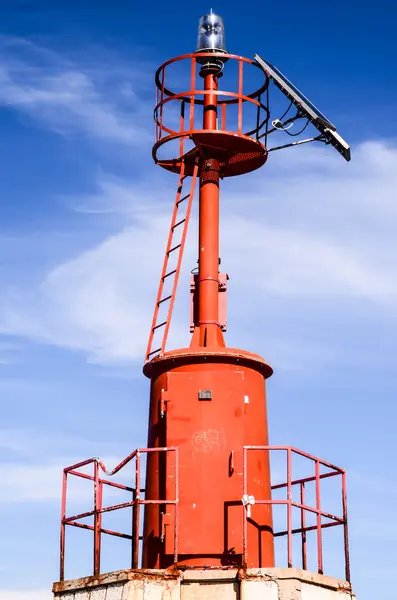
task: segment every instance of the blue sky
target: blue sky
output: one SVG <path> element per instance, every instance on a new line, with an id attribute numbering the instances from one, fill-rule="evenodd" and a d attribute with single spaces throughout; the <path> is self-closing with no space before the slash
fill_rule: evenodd
<path id="1" fill-rule="evenodd" d="M 82 458 L 100 455 L 113 465 L 137 446 L 145 445 L 148 386 L 141 368 L 177 180 L 152 163 L 154 69 L 168 58 L 194 50 L 197 20 L 210 6 L 185 4 L 182 10 L 168 10 L 167 5 L 124 2 L 2 0 L 1 6 L 0 67 L 0 211 L 0 394 L 3 402 L 0 429 L 0 600 L 46 600 L 57 574 L 61 468 Z M 353 584 L 360 600 L 369 600 L 374 585 L 384 600 L 393 600 L 391 580 L 395 561 L 396 522 L 393 509 L 397 496 L 393 455 L 395 438 L 397 257 L 396 252 L 397 143 L 394 9 L 387 2 L 337 2 L 324 6 L 314 2 L 253 2 L 250 12 L 239 4 L 221 1 L 211 7 L 224 16 L 229 51 L 250 57 L 256 52 L 277 65 L 337 124 L 340 132 L 352 145 L 352 163 L 346 164 L 332 148 L 311 145 L 272 154 L 266 167 L 246 178 L 223 182 L 221 254 L 230 277 L 227 343 L 261 353 L 274 367 L 275 375 L 267 382 L 271 443 L 296 446 L 348 469 Z M 185 345 L 188 340 L 188 273 L 195 264 L 195 216 L 193 216 L 170 345 Z"/>

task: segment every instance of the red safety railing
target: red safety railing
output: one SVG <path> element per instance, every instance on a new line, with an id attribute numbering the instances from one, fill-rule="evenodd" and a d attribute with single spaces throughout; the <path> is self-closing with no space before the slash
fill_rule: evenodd
<path id="1" fill-rule="evenodd" d="M 263 71 L 259 72 L 257 63 L 250 59 L 235 55 L 220 53 L 194 53 L 177 57 L 169 60 L 159 67 L 155 75 L 156 87 L 156 105 L 154 111 L 156 142 L 153 149 L 153 157 L 158 163 L 157 151 L 164 143 L 173 139 L 179 139 L 179 157 L 182 157 L 185 151 L 184 142 L 203 129 L 196 121 L 196 106 L 200 107 L 199 116 L 202 120 L 202 110 L 205 96 L 211 93 L 216 95 L 219 112 L 218 131 L 226 132 L 231 134 L 253 138 L 258 141 L 264 135 L 263 131 L 270 117 L 266 95 L 269 83 L 269 79 Z M 209 91 L 197 87 L 197 78 L 200 67 L 199 61 L 207 57 L 212 60 L 230 61 L 238 65 L 238 73 L 232 89 L 221 89 Z M 252 67 L 257 71 L 262 81 L 259 88 L 249 93 L 243 93 L 244 67 Z M 171 72 L 174 66 L 189 65 L 186 71 L 186 86 L 184 86 L 184 77 L 176 76 Z M 169 80 L 178 82 L 180 89 L 170 88 Z M 254 114 L 248 116 L 244 107 L 250 107 L 254 109 Z M 233 111 L 229 122 L 228 116 L 232 110 L 236 106 L 237 116 Z M 172 124 L 166 125 L 169 117 L 173 117 L 171 120 Z M 266 103 L 261 101 L 264 94 L 266 98 Z M 172 109 L 177 108 L 177 118 Z"/>
<path id="2" fill-rule="evenodd" d="M 287 536 L 287 555 L 288 567 L 293 567 L 293 536 L 297 534 L 301 536 L 301 567 L 307 570 L 307 533 L 315 530 L 317 541 L 317 564 L 319 573 L 323 574 L 323 542 L 322 535 L 323 529 L 338 526 L 343 527 L 345 562 L 345 579 L 350 582 L 350 573 L 348 539 L 346 480 L 346 472 L 342 469 L 323 460 L 292 447 L 282 446 L 244 446 L 243 469 L 244 493 L 242 502 L 244 506 L 243 543 L 244 563 L 247 563 L 247 554 L 248 526 L 252 505 L 256 504 L 271 505 L 285 505 L 287 510 L 286 521 L 286 529 L 274 532 L 274 538 Z M 262 499 L 249 496 L 248 454 L 257 451 L 286 452 L 286 482 L 271 486 L 272 492 L 282 489 L 286 489 L 286 499 Z M 341 496 L 342 516 L 337 516 L 323 510 L 321 506 L 321 481 L 333 477 L 341 477 L 340 491 Z M 313 464 L 313 474 L 306 477 L 293 479 L 292 460 L 294 455 L 305 458 Z M 315 506 L 309 506 L 305 500 L 305 494 L 306 486 L 311 483 L 315 485 Z M 293 507 L 300 510 L 300 527 L 293 527 Z M 307 526 L 306 521 L 307 514 L 315 514 L 316 525 Z M 299 502 L 293 500 L 293 490 L 299 488 Z M 326 468 L 326 472 L 321 472 L 321 467 Z"/>
<path id="3" fill-rule="evenodd" d="M 63 474 L 62 510 L 60 546 L 60 580 L 64 581 L 65 569 L 65 540 L 66 526 L 88 529 L 94 533 L 93 562 L 93 575 L 99 575 L 101 571 L 101 536 L 103 534 L 131 540 L 131 568 L 139 568 L 140 556 L 140 509 L 143 504 L 172 505 L 174 509 L 174 563 L 178 564 L 179 490 L 179 452 L 177 447 L 170 448 L 143 448 L 134 451 L 110 472 L 98 458 L 92 458 L 65 468 Z M 332 464 L 295 448 L 284 446 L 244 446 L 243 451 L 243 564 L 247 564 L 248 549 L 248 527 L 251 520 L 251 510 L 253 505 L 271 505 L 274 518 L 274 506 L 281 505 L 286 507 L 286 526 L 279 530 L 275 527 L 273 532 L 274 538 L 287 537 L 287 567 L 300 566 L 303 570 L 308 570 L 307 545 L 307 533 L 315 532 L 317 551 L 317 571 L 323 574 L 323 530 L 338 526 L 343 527 L 345 579 L 350 582 L 346 485 L 346 471 Z M 175 499 L 145 499 L 145 490 L 141 486 L 141 455 L 153 452 L 175 452 Z M 271 485 L 272 499 L 258 498 L 250 495 L 249 462 L 249 454 L 260 451 L 268 453 L 269 458 L 276 453 L 286 453 L 286 481 Z M 70 516 L 66 516 L 68 476 L 91 480 L 94 485 L 93 493 L 94 505 L 92 510 Z M 324 510 L 321 503 L 321 483 L 328 478 L 340 478 L 340 486 L 337 491 L 341 501 L 341 515 L 332 514 Z M 131 531 L 127 533 L 102 528 L 102 514 L 126 508 L 132 508 Z M 102 499 L 104 486 L 112 487 L 126 492 L 133 497 L 129 501 L 104 507 Z M 129 486 L 100 477 L 101 470 L 107 477 L 115 475 L 134 460 L 135 470 L 134 484 Z M 299 457 L 312 466 L 312 474 L 302 477 L 293 477 L 293 456 Z M 294 563 L 293 538 L 300 535 L 301 559 L 298 564 Z M 314 507 L 308 501 L 310 483 L 314 488 Z M 293 509 L 298 510 L 300 526 L 296 526 L 293 517 Z M 278 490 L 286 490 L 286 497 L 282 499 L 275 498 Z M 93 475 L 81 470 L 93 465 Z M 80 522 L 89 517 L 93 518 L 93 524 Z M 309 523 L 308 515 L 314 515 L 315 525 Z M 295 489 L 298 493 L 299 500 L 294 500 Z"/>
<path id="4" fill-rule="evenodd" d="M 169 447 L 167 448 L 141 448 L 134 451 L 121 462 L 111 471 L 107 471 L 103 462 L 97 458 L 92 458 L 65 468 L 63 472 L 62 507 L 60 542 L 60 581 L 64 581 L 65 571 L 65 556 L 66 526 L 76 527 L 93 531 L 94 535 L 93 564 L 93 575 L 99 575 L 101 568 L 101 535 L 105 534 L 131 540 L 131 568 L 139 568 L 139 543 L 142 538 L 140 534 L 140 507 L 147 504 L 170 505 L 174 507 L 174 560 L 176 564 L 178 557 L 178 509 L 179 487 L 178 468 L 179 464 L 178 453 L 178 448 Z M 145 491 L 140 485 L 141 477 L 141 454 L 153 453 L 158 452 L 164 453 L 171 452 L 175 453 L 175 499 L 147 499 L 142 497 Z M 70 476 L 92 481 L 94 485 L 93 495 L 94 501 L 94 509 L 70 516 L 66 516 L 67 500 L 67 483 Z M 102 514 L 126 508 L 132 508 L 132 515 L 131 534 L 102 528 Z M 100 470 L 108 477 L 115 475 L 128 464 L 135 460 L 135 483 L 134 487 L 123 485 L 100 477 Z M 132 499 L 127 502 L 104 507 L 102 503 L 103 489 L 104 485 L 132 494 Z M 93 472 L 92 476 L 80 470 L 88 467 L 93 464 Z M 93 517 L 93 525 L 80 522 L 89 517 Z"/>

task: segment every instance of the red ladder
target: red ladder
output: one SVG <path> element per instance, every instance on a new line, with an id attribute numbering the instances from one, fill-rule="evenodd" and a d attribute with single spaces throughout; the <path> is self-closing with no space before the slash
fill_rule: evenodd
<path id="1" fill-rule="evenodd" d="M 183 196 L 182 194 L 184 181 L 188 176 L 185 172 L 185 164 L 182 160 L 177 192 L 163 265 L 152 322 L 145 358 L 145 362 L 149 361 L 156 355 L 163 355 L 165 348 L 170 326 L 182 261 L 188 227 L 195 187 L 198 170 L 198 165 L 196 164 L 193 171 L 190 192 Z M 153 350 L 154 340 L 161 329 L 163 329 L 163 336 L 160 343 L 156 344 L 158 347 Z M 160 309 L 166 307 L 168 302 L 167 314 L 163 319 L 159 318 Z M 176 264 L 169 269 L 170 258 L 173 258 L 176 251 Z M 187 201 L 186 208 L 184 215 L 180 215 L 180 206 Z M 174 240 L 175 236 L 180 232 L 180 225 L 183 225 L 182 233 L 179 240 Z M 164 292 L 166 286 L 168 291 Z"/>

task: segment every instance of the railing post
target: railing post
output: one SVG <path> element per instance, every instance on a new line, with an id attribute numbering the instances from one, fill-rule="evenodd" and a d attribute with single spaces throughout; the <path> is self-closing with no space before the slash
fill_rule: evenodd
<path id="1" fill-rule="evenodd" d="M 174 564 L 177 564 L 178 560 L 179 531 L 179 455 L 178 448 L 174 449 L 175 459 L 175 495 L 174 516 Z"/>
<path id="2" fill-rule="evenodd" d="M 239 94 L 238 101 L 238 134 L 242 134 L 243 107 L 242 97 L 243 91 L 243 62 L 240 58 L 239 63 L 239 75 L 238 82 L 239 80 L 238 91 L 238 96 Z"/>
<path id="3" fill-rule="evenodd" d="M 136 461 L 135 484 L 135 500 L 133 510 L 133 558 L 132 562 L 133 568 L 139 568 L 139 545 L 140 513 L 140 452 L 141 451 L 137 450 L 136 455 Z"/>
<path id="4" fill-rule="evenodd" d="M 315 471 L 316 501 L 316 512 L 317 510 L 316 518 L 317 540 L 318 566 L 318 573 L 321 574 L 323 573 L 323 567 L 322 544 L 322 531 L 321 508 L 320 485 L 320 464 L 319 460 L 315 460 Z"/>
<path id="5" fill-rule="evenodd" d="M 227 105 L 224 101 L 221 105 L 222 109 L 221 110 L 222 119 L 221 120 L 221 129 L 224 131 L 226 131 L 226 117 Z"/>
<path id="6" fill-rule="evenodd" d="M 180 131 L 184 133 L 185 125 L 185 99 L 183 98 L 181 102 L 181 106 L 180 125 Z M 181 136 L 179 142 L 179 151 L 180 157 L 182 157 L 184 153 L 184 136 Z"/>
<path id="7" fill-rule="evenodd" d="M 243 512 L 242 510 L 243 518 L 243 566 L 246 567 L 247 565 L 247 544 L 248 530 L 247 513 L 246 508 L 243 504 Z M 243 451 L 243 497 L 248 494 L 247 487 L 247 478 L 248 480 L 247 471 L 247 456 L 248 450 L 244 446 Z"/>
<path id="8" fill-rule="evenodd" d="M 288 557 L 288 567 L 291 568 L 293 561 L 292 532 L 292 472 L 292 453 L 291 448 L 287 448 L 287 502 L 288 500 L 287 509 L 287 519 L 288 541 L 287 545 Z"/>
<path id="9" fill-rule="evenodd" d="M 346 581 L 350 582 L 350 570 L 349 547 L 348 531 L 347 510 L 347 503 L 346 480 L 346 474 L 344 471 L 342 474 L 342 497 L 343 513 L 343 517 L 344 525 L 343 523 L 344 533 L 344 539 L 345 561 L 345 573 Z"/>
<path id="10" fill-rule="evenodd" d="M 194 125 L 195 95 L 196 72 L 196 57 L 192 57 L 191 66 L 191 77 L 190 100 L 190 106 L 189 125 L 189 129 L 192 130 L 194 129 Z"/>
<path id="11" fill-rule="evenodd" d="M 301 531 L 302 551 L 302 569 L 307 570 L 307 549 L 306 545 L 307 539 L 306 532 L 305 527 L 306 529 L 306 514 L 303 505 L 305 505 L 305 483 L 301 481 L 300 486 L 300 502 L 302 506 L 301 511 L 301 525 L 302 533 Z"/>
<path id="12" fill-rule="evenodd" d="M 97 460 L 94 463 L 94 575 L 96 576 L 100 574 L 101 534 L 101 520 L 102 498 L 102 486 L 99 480 L 99 466 Z"/>
<path id="13" fill-rule="evenodd" d="M 65 529 L 66 507 L 67 479 L 67 473 L 64 469 L 63 473 L 62 492 L 61 516 L 60 539 L 60 581 L 64 581 L 65 571 Z"/>
<path id="14" fill-rule="evenodd" d="M 136 496 L 136 490 L 134 489 L 132 493 L 132 501 L 131 524 L 131 569 L 135 569 L 135 518 Z"/>
<path id="15" fill-rule="evenodd" d="M 158 99 L 159 95 L 158 91 L 158 87 L 156 85 L 155 96 L 155 109 L 154 113 L 155 121 L 155 130 L 156 142 L 159 141 L 158 121 L 158 105 L 159 101 Z"/>
<path id="16" fill-rule="evenodd" d="M 159 120 L 160 124 L 159 137 L 160 141 L 162 139 L 163 127 L 163 106 L 164 100 L 165 80 L 165 66 L 162 71 L 161 88 L 161 102 Z"/>

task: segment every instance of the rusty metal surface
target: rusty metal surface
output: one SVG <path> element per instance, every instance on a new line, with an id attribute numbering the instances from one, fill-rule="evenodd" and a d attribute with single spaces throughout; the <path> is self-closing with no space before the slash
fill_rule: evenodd
<path id="1" fill-rule="evenodd" d="M 174 521 L 173 534 L 173 563 L 177 563 L 178 549 L 178 525 L 179 515 L 178 496 L 179 492 L 178 471 L 178 448 L 170 447 L 159 447 L 155 448 L 141 448 L 134 451 L 116 466 L 112 471 L 108 471 L 102 461 L 97 458 L 92 458 L 65 468 L 63 474 L 60 544 L 60 582 L 65 580 L 65 528 L 69 526 L 92 531 L 94 535 L 93 546 L 93 577 L 99 576 L 101 571 L 101 546 L 102 534 L 131 540 L 131 563 L 133 568 L 138 568 L 140 557 L 139 549 L 140 533 L 140 506 L 146 505 L 168 506 L 172 508 Z M 174 491 L 169 488 L 167 498 L 159 496 L 154 498 L 141 497 L 144 490 L 140 488 L 141 472 L 141 454 L 152 455 L 157 454 L 175 454 Z M 94 509 L 70 516 L 66 516 L 68 475 L 93 482 L 94 490 Z M 116 511 L 130 508 L 132 511 L 131 534 L 103 528 L 102 523 L 102 514 L 109 512 Z M 100 470 L 109 477 L 116 474 L 133 461 L 135 461 L 135 483 L 134 487 L 123 485 L 100 477 Z M 127 492 L 132 496 L 130 501 L 109 506 L 102 506 L 102 494 L 103 486 L 113 487 Z M 93 466 L 93 475 L 79 471 L 79 469 Z M 89 517 L 93 517 L 93 524 L 81 523 L 81 520 Z"/>
<path id="2" fill-rule="evenodd" d="M 74 590 L 89 589 L 94 587 L 112 585 L 116 583 L 123 583 L 131 580 L 150 581 L 156 581 L 177 580 L 181 578 L 181 572 L 177 570 L 171 570 L 127 569 L 116 571 L 108 573 L 101 574 L 97 576 L 91 576 L 56 582 L 53 585 L 52 591 L 57 594 Z"/>
<path id="3" fill-rule="evenodd" d="M 202 371 L 194 373 L 183 370 L 166 375 L 169 384 L 168 397 L 171 402 L 166 411 L 174 423 L 182 422 L 182 429 L 172 426 L 166 436 L 180 447 L 154 447 L 135 450 L 109 473 L 101 460 L 93 458 L 64 469 L 62 508 L 60 580 L 64 579 L 65 555 L 65 526 L 73 526 L 94 532 L 93 555 L 93 577 L 84 580 L 98 585 L 104 580 L 101 574 L 101 538 L 103 534 L 129 539 L 132 544 L 134 569 L 140 564 L 139 533 L 139 505 L 145 505 L 143 570 L 135 570 L 136 576 L 145 576 L 154 569 L 168 565 L 166 576 L 177 577 L 187 568 L 216 570 L 222 567 L 227 574 L 237 567 L 239 579 L 247 577 L 254 567 L 265 567 L 272 562 L 272 539 L 286 538 L 288 569 L 297 566 L 292 551 L 294 535 L 301 538 L 301 567 L 307 569 L 306 535 L 310 532 L 316 534 L 318 570 L 320 576 L 323 570 L 322 535 L 331 527 L 342 526 L 345 546 L 345 581 L 350 582 L 346 488 L 346 475 L 344 470 L 328 462 L 289 446 L 245 445 L 247 431 L 251 439 L 263 436 L 261 423 L 248 422 L 248 427 L 240 426 L 231 453 L 227 426 L 216 430 L 213 425 L 221 416 L 224 405 L 216 400 L 227 397 L 236 421 L 231 424 L 231 433 L 236 431 L 235 424 L 244 418 L 236 401 L 237 379 L 249 385 L 250 374 L 243 370 L 215 372 L 218 384 L 209 403 L 200 403 L 185 393 L 183 397 L 186 403 L 196 402 L 198 413 L 193 415 L 190 424 L 182 418 L 185 410 L 181 403 L 172 405 L 172 392 L 180 387 L 186 391 L 186 380 L 202 382 Z M 92 481 L 96 490 L 93 510 L 69 516 L 65 512 L 68 475 Z M 287 481 L 271 486 L 272 492 L 285 488 L 286 500 L 272 498 L 265 484 L 269 471 L 269 453 L 282 452 L 287 454 Z M 322 508 L 320 491 L 321 481 L 331 478 L 341 482 L 342 515 L 331 514 Z M 134 525 L 131 534 L 104 529 L 101 525 L 102 514 L 128 508 L 134 509 Z M 300 527 L 294 526 L 291 517 L 287 515 L 287 529 L 272 530 L 271 507 L 285 505 L 288 512 L 293 508 L 301 511 Z M 99 476 L 101 470 L 111 476 L 132 460 L 136 461 L 134 486 L 125 486 Z M 113 486 L 132 494 L 133 501 L 102 507 L 102 486 Z M 297 478 L 292 475 L 292 455 L 299 455 L 313 465 L 314 474 Z M 151 474 L 157 468 L 157 476 L 149 480 L 149 489 L 139 489 L 140 473 L 140 456 L 143 452 L 149 456 L 148 470 Z M 161 533 L 160 515 L 165 506 L 173 507 L 176 512 L 168 511 L 162 522 L 166 529 L 165 539 L 159 544 Z M 315 486 L 314 505 L 307 504 L 306 489 L 310 483 Z M 209 417 L 201 413 L 203 405 L 214 407 Z M 315 515 L 315 525 L 306 524 L 306 514 Z M 78 470 L 91 465 L 94 469 L 93 476 Z M 200 467 L 208 483 L 201 489 Z M 93 525 L 78 522 L 88 516 L 93 517 Z M 293 488 L 299 490 L 299 500 L 294 500 Z M 57 590 L 67 589 L 67 584 L 59 583 Z M 195 479 L 190 478 L 191 464 L 195 471 Z M 211 379 L 215 374 L 210 370 L 205 377 Z M 258 527 L 265 536 L 258 539 Z M 258 407 L 254 405 L 253 415 L 258 415 Z M 202 429 L 193 431 L 197 424 L 202 425 Z M 165 576 L 163 572 L 154 570 L 161 577 Z M 158 459 L 163 455 L 165 463 Z M 252 380 L 253 390 L 257 383 Z"/>
<path id="4" fill-rule="evenodd" d="M 274 531 L 274 537 L 287 536 L 287 561 L 289 569 L 294 566 L 293 555 L 293 537 L 296 533 L 301 537 L 301 563 L 304 570 L 307 565 L 306 535 L 310 531 L 314 531 L 316 535 L 317 569 L 319 575 L 323 574 L 323 530 L 339 526 L 343 527 L 345 570 L 346 581 L 350 582 L 350 568 L 348 542 L 347 504 L 346 497 L 346 474 L 344 470 L 324 460 L 292 447 L 286 446 L 244 446 L 244 497 L 248 499 L 245 504 L 244 527 L 243 531 L 244 539 L 244 562 L 246 566 L 249 554 L 249 533 L 248 524 L 252 515 L 251 511 L 258 505 L 266 505 L 270 506 L 285 505 L 287 510 L 287 530 Z M 287 456 L 287 481 L 283 483 L 272 486 L 272 491 L 282 488 L 286 488 L 286 499 L 273 499 L 269 500 L 251 493 L 253 488 L 249 474 L 249 455 L 258 453 L 265 452 L 269 454 L 273 452 L 285 452 Z M 342 515 L 331 514 L 323 509 L 321 503 L 321 481 L 325 479 L 340 477 L 340 489 L 342 493 Z M 314 475 L 307 477 L 293 479 L 292 460 L 293 455 L 305 458 L 309 463 L 313 465 Z M 305 504 L 305 486 L 309 483 L 314 483 L 315 507 Z M 293 527 L 292 514 L 292 508 L 300 509 L 301 521 L 301 527 Z M 306 514 L 315 515 L 316 525 L 306 526 Z M 300 502 L 293 501 L 293 491 L 296 486 L 300 492 Z M 325 472 L 321 472 L 321 467 L 329 469 Z"/>

